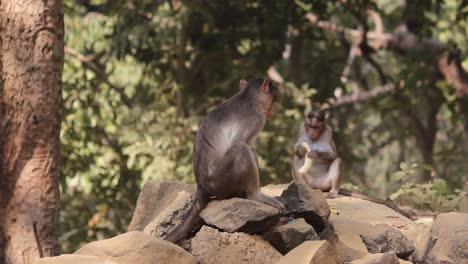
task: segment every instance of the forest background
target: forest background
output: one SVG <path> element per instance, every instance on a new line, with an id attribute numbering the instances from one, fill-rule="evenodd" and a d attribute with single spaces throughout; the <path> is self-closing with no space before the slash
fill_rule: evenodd
<path id="1" fill-rule="evenodd" d="M 61 131 L 60 204 L 60 246 L 63 253 L 72 252 L 84 243 L 113 236 L 126 231 L 143 183 L 149 179 L 194 182 L 191 159 L 194 138 L 202 118 L 219 103 L 237 92 L 240 79 L 268 76 L 276 82 L 281 92 L 276 115 L 268 121 L 255 146 L 259 159 L 262 185 L 289 182 L 293 146 L 304 111 L 326 105 L 330 112 L 329 124 L 333 129 L 338 152 L 345 162 L 345 186 L 378 197 L 388 197 L 413 208 L 437 212 L 452 211 L 467 211 L 468 135 L 468 75 L 464 69 L 468 68 L 468 2 L 460 0 L 411 0 L 268 1 L 264 0 L 224 1 L 82 0 L 76 1 L 64 0 L 65 48 L 63 75 L 63 105 Z"/>

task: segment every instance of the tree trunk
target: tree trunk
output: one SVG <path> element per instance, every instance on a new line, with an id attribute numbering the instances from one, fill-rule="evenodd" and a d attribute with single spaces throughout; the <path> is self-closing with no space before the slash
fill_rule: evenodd
<path id="1" fill-rule="evenodd" d="M 63 16 L 63 3 L 59 0 L 29 0 L 25 1 L 1 0 L 0 5 L 0 233 L 3 233 L 3 241 L 0 241 L 0 250 L 2 263 L 31 263 L 39 257 L 39 249 L 34 236 L 33 226 L 36 221 L 39 240 L 45 256 L 55 255 L 58 244 L 59 194 L 59 140 L 62 102 L 61 83 L 63 64 L 64 33 Z"/>

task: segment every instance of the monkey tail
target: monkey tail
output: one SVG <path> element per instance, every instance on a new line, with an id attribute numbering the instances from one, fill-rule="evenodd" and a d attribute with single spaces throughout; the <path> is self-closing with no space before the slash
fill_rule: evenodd
<path id="1" fill-rule="evenodd" d="M 339 190 L 339 194 L 347 196 L 361 199 L 365 200 L 384 205 L 392 209 L 402 215 L 410 219 L 413 219 L 410 215 L 399 208 L 392 202 L 388 200 L 384 200 L 379 198 L 373 197 L 368 196 L 360 193 L 351 191 L 346 189 L 340 188 Z"/>
<path id="2" fill-rule="evenodd" d="M 200 190 L 197 190 L 196 195 L 195 202 L 189 210 L 188 214 L 185 216 L 180 224 L 172 228 L 169 232 L 164 238 L 166 240 L 170 242 L 175 243 L 181 239 L 189 232 L 193 225 L 197 217 L 201 211 L 206 205 L 208 203 L 208 199 L 204 192 Z"/>

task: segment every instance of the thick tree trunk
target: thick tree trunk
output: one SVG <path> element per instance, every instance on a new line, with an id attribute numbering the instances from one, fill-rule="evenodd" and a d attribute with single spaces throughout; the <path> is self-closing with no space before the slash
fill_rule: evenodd
<path id="1" fill-rule="evenodd" d="M 33 225 L 36 221 L 39 239 L 45 256 L 54 255 L 57 249 L 59 210 L 59 139 L 62 101 L 61 84 L 63 61 L 64 32 L 63 19 L 63 3 L 59 0 L 44 1 L 40 0 L 0 0 L 0 225 L 0 233 L 3 233 L 3 239 L 0 243 L 4 263 L 31 263 L 40 256 L 33 230 Z"/>

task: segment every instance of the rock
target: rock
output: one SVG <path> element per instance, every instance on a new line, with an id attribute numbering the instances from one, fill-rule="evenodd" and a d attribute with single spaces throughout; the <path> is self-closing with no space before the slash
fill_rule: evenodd
<path id="1" fill-rule="evenodd" d="M 414 264 L 411 262 L 406 260 L 398 259 L 399 263 L 400 264 Z"/>
<path id="2" fill-rule="evenodd" d="M 155 263 L 155 259 L 159 261 L 157 262 L 167 264 L 172 263 L 176 264 L 181 263 L 196 263 L 195 258 L 181 248 L 176 245 L 158 238 L 155 238 L 138 231 L 133 231 L 108 239 L 89 243 L 85 245 L 73 254 L 79 255 L 94 256 L 104 260 L 109 260 L 120 264 L 137 263 L 142 264 L 149 263 L 147 264 Z"/>
<path id="3" fill-rule="evenodd" d="M 345 216 L 352 220 L 368 223 L 374 225 L 384 223 L 402 232 L 410 241 L 414 242 L 417 236 L 423 229 L 426 225 L 415 223 L 411 220 L 403 216 L 386 206 L 361 199 L 344 196 L 328 200 L 330 207 L 334 208 L 337 214 Z"/>
<path id="4" fill-rule="evenodd" d="M 240 231 L 248 233 L 255 233 L 265 231 L 273 227 L 277 224 L 280 217 L 277 209 L 264 203 L 258 201 L 238 198 L 234 198 L 226 200 L 219 200 L 211 201 L 204 210 L 200 213 L 200 217 L 209 225 L 228 232 L 233 232 Z"/>
<path id="5" fill-rule="evenodd" d="M 338 258 L 334 248 L 329 242 L 325 241 L 306 241 L 291 251 L 286 255 L 279 260 L 276 264 L 338 264 Z"/>
<path id="6" fill-rule="evenodd" d="M 322 191 L 317 189 L 313 189 L 306 184 L 291 182 L 283 192 L 280 199 L 286 207 L 288 212 L 293 214 L 295 218 L 304 218 L 306 222 L 312 225 L 316 231 L 320 232 L 325 228 L 325 224 L 330 214 L 330 209 Z"/>
<path id="7" fill-rule="evenodd" d="M 301 218 L 299 218 L 288 224 L 280 226 L 268 232 L 261 236 L 267 241 L 281 253 L 285 254 L 305 241 L 312 240 L 320 240 L 320 239 L 314 229 Z"/>
<path id="8" fill-rule="evenodd" d="M 165 233 L 166 235 L 172 227 L 181 223 L 183 218 L 188 212 L 190 208 L 194 201 L 192 194 L 185 191 L 180 191 L 173 200 L 172 203 L 165 208 L 144 228 L 143 233 L 156 237 L 164 237 Z M 195 229 L 198 225 L 196 223 L 193 228 Z"/>
<path id="9" fill-rule="evenodd" d="M 34 262 L 36 264 L 80 264 L 84 263 L 89 264 L 116 264 L 118 263 L 108 260 L 104 260 L 94 256 L 75 255 L 73 254 L 64 254 L 59 256 L 53 257 L 47 257 L 39 259 Z"/>
<path id="10" fill-rule="evenodd" d="M 433 224 L 425 229 L 418 238 L 416 242 L 416 249 L 413 255 L 413 263 L 423 264 L 428 263 L 435 264 L 468 263 L 468 213 L 460 213 L 452 212 L 438 215 L 435 219 Z"/>
<path id="11" fill-rule="evenodd" d="M 145 183 L 141 192 L 138 198 L 136 208 L 128 228 L 128 231 L 143 231 L 146 226 L 155 218 L 159 215 L 159 213 L 172 204 L 180 191 L 185 191 L 189 193 L 194 193 L 196 188 L 195 185 L 191 185 L 176 181 L 160 181 L 150 180 Z"/>
<path id="12" fill-rule="evenodd" d="M 261 187 L 261 191 L 266 195 L 270 196 L 271 197 L 277 197 L 281 196 L 282 192 L 286 189 L 289 184 L 268 184 L 268 185 Z"/>
<path id="13" fill-rule="evenodd" d="M 281 258 L 281 254 L 273 248 L 270 244 L 259 237 L 243 233 L 228 233 L 222 232 L 204 225 L 192 240 L 192 253 L 200 264 L 220 264 L 218 263 L 229 264 L 244 263 L 248 264 L 253 263 L 253 264 L 257 263 L 261 264 L 268 263 L 274 263 Z"/>
<path id="14" fill-rule="evenodd" d="M 405 258 L 409 256 L 413 253 L 414 249 L 414 244 L 410 241 L 399 231 L 391 227 L 386 224 L 380 224 L 372 226 L 371 228 L 362 229 L 359 233 L 363 241 L 367 248 L 370 253 L 378 253 L 395 252 L 397 256 L 401 258 Z"/>
<path id="15" fill-rule="evenodd" d="M 332 214 L 329 220 L 333 227 L 334 232 L 325 238 L 336 248 L 338 255 L 342 261 L 347 262 L 361 258 L 369 254 L 366 246 L 363 242 L 359 234 L 361 231 L 372 226 L 369 224 L 360 222 L 352 220 L 344 216 L 340 215 L 336 215 Z"/>
<path id="16" fill-rule="evenodd" d="M 351 262 L 351 264 L 399 264 L 399 261 L 396 255 L 391 253 L 380 253 L 376 254 L 370 254 L 366 256 L 365 257 Z"/>

